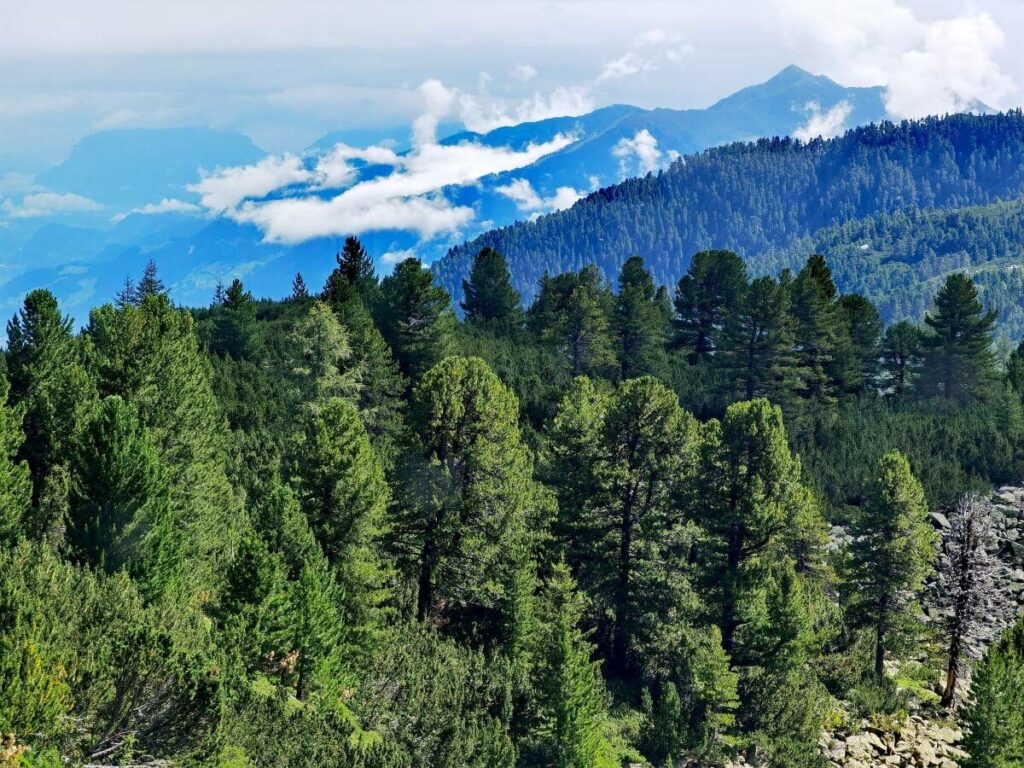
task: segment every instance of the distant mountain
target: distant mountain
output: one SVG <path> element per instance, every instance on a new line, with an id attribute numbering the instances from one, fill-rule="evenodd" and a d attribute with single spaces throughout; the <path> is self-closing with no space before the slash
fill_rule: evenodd
<path id="1" fill-rule="evenodd" d="M 25 290 L 40 284 L 51 287 L 78 319 L 128 272 L 137 273 L 147 258 L 155 258 L 163 271 L 174 273 L 175 299 L 186 304 L 206 304 L 216 280 L 242 276 L 257 295 L 281 296 L 296 271 L 302 271 L 310 285 L 318 285 L 330 270 L 338 243 L 332 237 L 290 246 L 264 243 L 260 232 L 252 227 L 180 212 L 131 217 L 113 224 L 112 218 L 167 198 L 198 199 L 185 188 L 198 179 L 198 169 L 250 164 L 265 154 L 242 134 L 188 128 L 182 129 L 109 131 L 82 139 L 65 162 L 36 179 L 51 191 L 79 194 L 104 204 L 101 211 L 58 219 L 23 219 L 6 236 L 0 228 L 0 310 L 18 301 Z M 469 142 L 518 150 L 564 135 L 573 137 L 572 143 L 529 166 L 443 191 L 449 202 L 474 209 L 474 222 L 458 234 L 422 243 L 412 231 L 368 232 L 360 237 L 379 260 L 383 272 L 404 253 L 415 253 L 428 262 L 440 258 L 460 240 L 552 210 L 557 190 L 570 186 L 579 195 L 655 168 L 667 167 L 672 157 L 697 152 L 711 146 L 761 136 L 790 135 L 805 125 L 812 115 L 844 105 L 847 124 L 874 122 L 885 117 L 881 88 L 849 88 L 791 66 L 764 83 L 747 88 L 705 109 L 675 110 L 612 105 L 581 116 L 556 118 L 500 128 L 483 134 L 461 131 L 447 135 L 442 144 Z M 381 132 L 341 130 L 322 137 L 303 153 L 309 165 L 340 141 L 351 145 L 381 140 Z M 531 208 L 507 193 L 511 185 L 526 183 L 543 204 Z M 387 171 L 376 165 L 358 169 L 364 179 Z M 640 137 L 646 143 L 644 162 L 630 148 Z M 403 151 L 402 136 L 396 135 L 395 151 Z"/>
<path id="2" fill-rule="evenodd" d="M 852 130 L 837 139 L 804 143 L 782 138 L 729 145 L 686 157 L 664 172 L 601 189 L 567 210 L 495 230 L 453 249 L 432 269 L 457 300 L 473 257 L 484 245 L 496 248 L 507 256 L 516 287 L 528 298 L 545 272 L 553 274 L 595 263 L 613 280 L 622 262 L 632 254 L 643 257 L 660 283 L 673 285 L 687 269 L 693 253 L 706 248 L 729 248 L 743 256 L 756 274 L 796 267 L 814 247 L 834 251 L 836 271 L 846 289 L 870 286 L 875 298 L 891 289 L 903 290 L 944 270 L 971 265 L 971 258 L 946 241 L 937 234 L 942 217 L 924 219 L 910 254 L 901 254 L 902 267 L 878 260 L 892 244 L 876 236 L 881 226 L 855 229 L 858 219 L 926 209 L 956 209 L 1024 196 L 1024 114 L 1015 112 L 1002 115 L 961 115 L 895 124 L 885 123 Z M 1008 229 L 993 258 L 1019 256 L 1020 227 Z M 852 243 L 824 229 L 848 224 L 862 235 Z M 903 309 L 892 307 L 892 316 L 920 309 L 920 296 L 914 295 Z M 928 265 L 922 273 L 908 267 L 908 262 Z M 871 274 L 884 273 L 885 279 L 871 283 Z M 999 227 L 989 233 L 998 241 Z"/>
<path id="3" fill-rule="evenodd" d="M 158 202 L 165 198 L 179 198 L 186 195 L 186 186 L 197 181 L 199 168 L 209 169 L 254 163 L 267 154 L 243 134 L 199 128 L 171 128 L 167 129 L 130 129 L 105 131 L 82 138 L 62 164 L 39 175 L 36 182 L 54 191 L 78 194 L 111 206 L 134 207 Z"/>

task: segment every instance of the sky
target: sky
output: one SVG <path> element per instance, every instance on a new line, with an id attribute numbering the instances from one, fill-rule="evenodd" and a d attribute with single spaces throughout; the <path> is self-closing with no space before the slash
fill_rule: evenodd
<path id="1" fill-rule="evenodd" d="M 764 80 L 791 62 L 847 85 L 886 85 L 888 110 L 895 118 L 949 111 L 980 101 L 999 109 L 1024 104 L 1024 0 L 845 0 L 474 0 L 372 0 L 89 0 L 0 0 L 0 176 L 11 180 L 60 162 L 82 135 L 109 128 L 196 125 L 243 131 L 270 153 L 298 152 L 331 129 L 365 130 L 374 140 L 459 123 L 475 131 L 554 115 L 579 114 L 614 102 L 647 107 L 703 107 L 741 87 Z"/>

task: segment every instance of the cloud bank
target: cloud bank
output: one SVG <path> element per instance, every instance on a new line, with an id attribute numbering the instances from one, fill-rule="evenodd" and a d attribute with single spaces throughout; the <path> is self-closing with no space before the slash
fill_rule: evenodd
<path id="1" fill-rule="evenodd" d="M 297 243 L 310 239 L 379 230 L 413 230 L 423 240 L 462 229 L 474 219 L 473 208 L 453 205 L 442 192 L 447 187 L 474 184 L 483 177 L 527 166 L 573 142 L 573 137 L 561 134 L 544 143 L 532 144 L 521 150 L 466 141 L 455 145 L 439 145 L 436 134 L 438 123 L 459 107 L 459 93 L 434 80 L 428 80 L 420 87 L 425 109 L 413 124 L 413 148 L 401 156 L 385 145 L 357 149 L 341 143 L 312 163 L 294 155 L 270 156 L 253 165 L 220 169 L 207 174 L 191 187 L 207 210 L 259 228 L 268 242 Z M 360 181 L 359 168 L 367 164 L 388 167 L 386 174 Z M 540 207 L 564 205 L 575 190 L 560 190 L 548 202 L 540 201 Z"/>
<path id="2" fill-rule="evenodd" d="M 103 205 L 89 198 L 77 194 L 69 193 L 40 192 L 23 196 L 20 206 L 16 205 L 9 199 L 0 204 L 0 210 L 10 218 L 30 218 L 75 213 L 102 211 Z"/>
<path id="3" fill-rule="evenodd" d="M 847 85 L 884 85 L 886 110 L 895 118 L 912 118 L 975 109 L 981 104 L 1000 109 L 1011 105 L 1016 88 L 1011 77 L 1005 73 L 996 57 L 1005 42 L 1005 35 L 989 13 L 970 11 L 948 18 L 925 20 L 898 0 L 862 0 L 856 3 L 823 3 L 816 0 L 774 0 L 783 35 L 810 60 L 803 62 Z"/>

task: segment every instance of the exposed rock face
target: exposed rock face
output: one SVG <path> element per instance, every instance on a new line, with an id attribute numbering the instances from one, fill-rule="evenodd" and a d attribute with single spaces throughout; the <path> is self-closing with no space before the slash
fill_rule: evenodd
<path id="1" fill-rule="evenodd" d="M 856 733 L 828 732 L 822 740 L 822 748 L 832 767 L 839 768 L 872 768 L 885 766 L 915 768 L 955 768 L 967 755 L 958 747 L 963 735 L 959 728 L 945 724 L 928 720 L 918 715 L 911 715 L 902 724 L 883 730 L 864 722 L 862 730 Z"/>
<path id="2" fill-rule="evenodd" d="M 967 755 L 959 747 L 962 737 L 961 729 L 942 721 L 930 720 L 918 713 L 910 715 L 904 723 L 884 730 L 863 721 L 860 729 L 853 732 L 825 732 L 821 744 L 824 753 L 833 768 L 877 768 L 906 766 L 910 768 L 956 768 Z M 1024 612 L 1024 488 L 1006 486 L 993 493 L 986 502 L 991 505 L 994 539 L 989 550 L 996 553 L 1007 567 L 1005 589 L 1010 593 L 1018 612 Z M 938 622 L 943 619 L 942 597 L 937 594 L 938 580 L 928 583 L 923 602 L 925 612 L 930 620 Z M 853 539 L 844 526 L 834 526 L 830 532 L 829 549 L 836 550 L 847 546 Z M 929 514 L 930 521 L 944 538 L 950 531 L 949 517 L 941 511 Z M 984 634 L 989 642 L 1005 627 L 1005 623 L 993 621 Z"/>

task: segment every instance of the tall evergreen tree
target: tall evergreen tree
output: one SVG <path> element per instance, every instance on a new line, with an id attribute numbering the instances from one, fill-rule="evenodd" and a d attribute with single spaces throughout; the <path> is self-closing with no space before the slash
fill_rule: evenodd
<path id="1" fill-rule="evenodd" d="M 964 763 L 966 768 L 1008 768 L 1024 764 L 1024 615 L 987 651 L 972 677 L 972 703 L 966 717 L 968 727 L 964 747 L 970 756 Z"/>
<path id="2" fill-rule="evenodd" d="M 149 433 L 140 422 L 135 408 L 118 396 L 111 396 L 103 400 L 95 416 L 83 433 L 73 461 L 74 493 L 71 501 L 68 537 L 70 546 L 80 561 L 114 572 L 127 566 L 141 578 L 145 564 L 154 560 L 159 550 L 159 541 L 167 524 L 168 490 L 166 474 Z"/>
<path id="3" fill-rule="evenodd" d="M 880 343 L 884 325 L 877 309 L 869 300 L 858 294 L 840 296 L 838 304 L 840 319 L 849 343 L 840 344 L 833 367 L 833 377 L 839 391 L 850 394 L 859 394 L 873 388 L 877 378 Z"/>
<path id="4" fill-rule="evenodd" d="M 370 307 L 375 303 L 378 284 L 373 262 L 357 237 L 349 236 L 345 241 L 342 249 L 336 256 L 337 265 L 327 279 L 323 293 L 323 299 L 331 305 L 335 305 L 345 302 L 353 295 L 358 297 Z"/>
<path id="5" fill-rule="evenodd" d="M 11 402 L 23 408 L 25 441 L 19 455 L 28 461 L 32 474 L 37 500 L 47 476 L 55 466 L 69 460 L 69 446 L 96 399 L 95 384 L 83 366 L 81 347 L 72 334 L 72 321 L 66 316 L 61 316 L 55 296 L 44 290 L 35 290 L 26 295 L 23 307 L 8 323 L 7 369 L 9 373 Z"/>
<path id="6" fill-rule="evenodd" d="M 414 257 L 398 263 L 393 274 L 385 278 L 381 284 L 382 319 L 381 330 L 394 353 L 403 374 L 411 379 L 417 379 L 451 352 L 451 336 L 456 322 L 450 307 L 450 298 L 446 291 L 435 284 L 431 273 Z"/>
<path id="7" fill-rule="evenodd" d="M 410 566 L 417 585 L 417 615 L 420 620 L 431 619 L 461 606 L 480 617 L 490 616 L 499 623 L 511 589 L 530 555 L 529 520 L 537 516 L 538 490 L 533 486 L 531 461 L 518 427 L 518 405 L 514 395 L 481 359 L 449 357 L 425 374 L 415 392 L 413 420 L 424 449 L 423 464 L 406 472 L 400 518 L 395 531 L 396 545 Z M 474 622 L 467 620 L 467 631 Z"/>
<path id="8" fill-rule="evenodd" d="M 463 292 L 465 297 L 461 304 L 468 322 L 488 325 L 504 332 L 516 330 L 522 324 L 523 318 L 520 294 L 512 287 L 511 278 L 506 260 L 498 251 L 485 247 L 475 257 L 468 279 L 463 281 Z"/>
<path id="9" fill-rule="evenodd" d="M 931 332 L 924 337 L 925 354 L 921 382 L 923 393 L 940 395 L 964 403 L 990 393 L 995 379 L 995 365 L 992 350 L 996 314 L 993 310 L 986 311 L 979 300 L 977 289 L 970 277 L 959 272 L 949 276 L 935 298 L 935 311 L 925 316 L 925 323 Z"/>
<path id="10" fill-rule="evenodd" d="M 319 404 L 305 416 L 301 430 L 294 439 L 291 452 L 292 482 L 301 507 L 332 568 L 340 588 L 344 622 L 351 634 L 370 632 L 377 620 L 388 576 L 378 549 L 385 530 L 385 513 L 389 498 L 383 472 L 354 406 L 337 397 Z"/>
<path id="11" fill-rule="evenodd" d="M 922 348 L 922 334 L 919 327 L 907 321 L 900 321 L 886 328 L 882 344 L 882 364 L 884 375 L 884 382 L 894 395 L 902 396 L 911 390 L 920 372 Z"/>
<path id="12" fill-rule="evenodd" d="M 594 649 L 581 628 L 584 604 L 565 563 L 555 566 L 540 599 L 538 614 L 539 631 L 535 651 L 534 683 L 537 701 L 537 735 L 540 741 L 538 758 L 542 764 L 556 768 L 613 768 L 621 763 L 607 736 L 607 694 L 599 671 L 600 663 L 592 660 Z"/>
<path id="13" fill-rule="evenodd" d="M 726 316 L 726 325 L 715 361 L 727 378 L 730 395 L 749 400 L 766 397 L 780 403 L 787 403 L 796 386 L 799 369 L 794 349 L 795 322 L 790 311 L 791 306 L 789 292 L 770 276 L 754 279 L 735 299 L 736 305 Z"/>
<path id="14" fill-rule="evenodd" d="M 0 550 L 14 542 L 22 532 L 24 517 L 29 510 L 32 499 L 32 488 L 29 467 L 25 461 L 16 458 L 24 440 L 21 425 L 22 414 L 7 403 L 8 383 L 0 378 Z"/>
<path id="15" fill-rule="evenodd" d="M 837 300 L 837 290 L 829 268 L 822 255 L 812 255 L 792 283 L 792 304 L 795 321 L 795 339 L 801 380 L 796 391 L 800 396 L 816 404 L 827 407 L 834 402 L 833 372 L 836 359 L 842 356 L 850 342 L 848 330 L 843 326 L 843 320 Z"/>
<path id="16" fill-rule="evenodd" d="M 689 360 L 694 363 L 707 360 L 714 354 L 720 345 L 724 334 L 726 317 L 738 302 L 747 282 L 747 271 L 744 262 L 734 253 L 722 250 L 701 251 L 692 258 L 687 274 L 677 284 L 674 302 L 676 314 L 676 344 L 687 353 Z"/>
<path id="17" fill-rule="evenodd" d="M 135 287 L 134 299 L 133 303 L 138 304 L 142 302 L 145 298 L 152 296 L 167 296 L 167 291 L 163 281 L 159 278 L 157 266 L 154 260 L 149 260 L 144 268 L 142 276 Z"/>
<path id="18" fill-rule="evenodd" d="M 912 473 L 907 459 L 897 451 L 890 451 L 880 461 L 870 497 L 853 527 L 854 542 L 850 549 L 850 615 L 854 625 L 868 629 L 874 634 L 874 669 L 877 676 L 882 677 L 885 651 L 913 630 L 917 609 L 913 594 L 933 570 L 936 537 L 928 521 L 923 489 Z"/>
<path id="19" fill-rule="evenodd" d="M 595 600 L 604 641 L 616 673 L 625 674 L 650 645 L 655 628 L 650 625 L 679 598 L 666 574 L 675 555 L 671 543 L 676 539 L 678 520 L 671 512 L 673 494 L 679 489 L 694 461 L 697 422 L 679 406 L 677 396 L 650 376 L 623 382 L 611 397 L 596 396 L 588 379 L 578 379 L 564 399 L 550 434 L 552 457 L 563 504 L 575 504 L 562 510 L 573 518 L 560 521 L 559 532 L 570 537 L 566 543 L 569 557 Z M 579 474 L 567 474 L 582 462 Z"/>
<path id="20" fill-rule="evenodd" d="M 296 300 L 301 300 L 309 297 L 309 291 L 301 272 L 297 272 L 294 277 L 292 283 L 292 290 L 291 297 Z"/>
<path id="21" fill-rule="evenodd" d="M 598 270 L 591 265 L 576 273 L 567 273 L 542 283 L 541 291 L 531 310 L 531 324 L 540 334 L 542 339 L 553 346 L 566 361 L 571 375 L 597 375 L 608 371 L 615 361 L 613 337 L 611 331 L 611 317 L 614 299 Z"/>
<path id="22" fill-rule="evenodd" d="M 647 271 L 641 258 L 632 256 L 623 265 L 619 275 L 619 291 L 617 295 L 614 326 L 618 337 L 618 351 L 620 375 L 623 380 L 643 375 L 655 375 L 664 372 L 664 348 L 668 332 L 668 311 L 663 298 L 656 289 L 651 274 Z"/>

